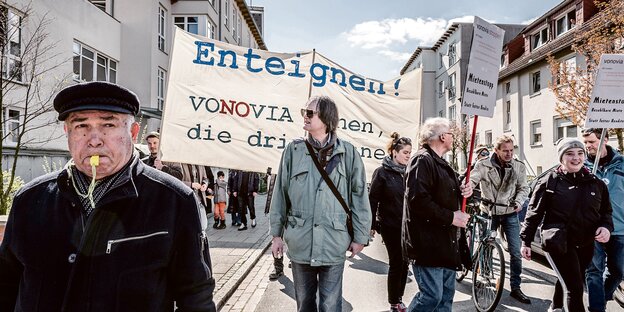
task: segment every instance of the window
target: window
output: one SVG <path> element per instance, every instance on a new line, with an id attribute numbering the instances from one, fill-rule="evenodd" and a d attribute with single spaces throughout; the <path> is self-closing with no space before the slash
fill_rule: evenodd
<path id="1" fill-rule="evenodd" d="M 224 11 L 224 24 L 225 28 L 230 28 L 228 27 L 229 23 L 229 2 L 230 4 L 229 0 L 225 0 L 224 3 L 225 10 Z"/>
<path id="2" fill-rule="evenodd" d="M 242 29 L 242 18 L 240 15 L 238 18 L 238 35 L 237 40 L 240 46 L 241 42 L 242 43 L 241 39 Z"/>
<path id="3" fill-rule="evenodd" d="M 531 36 L 531 45 L 532 49 L 530 50 L 533 50 L 543 45 L 547 42 L 548 38 L 548 30 L 547 28 L 543 28 L 542 30 Z"/>
<path id="4" fill-rule="evenodd" d="M 542 143 L 542 141 L 541 120 L 537 120 L 535 121 L 531 121 L 530 124 L 530 145 L 538 145 Z"/>
<path id="5" fill-rule="evenodd" d="M 174 24 L 180 28 L 190 33 L 197 34 L 199 34 L 199 17 L 197 16 L 175 16 L 174 19 Z"/>
<path id="6" fill-rule="evenodd" d="M 445 89 L 444 91 L 444 81 L 439 81 L 438 86 L 438 96 L 439 98 L 443 97 Z"/>
<path id="7" fill-rule="evenodd" d="M 91 3 L 98 8 L 105 12 L 106 12 L 106 4 L 107 0 L 90 0 Z"/>
<path id="8" fill-rule="evenodd" d="M 439 53 L 439 68 L 442 68 L 443 66 L 443 54 L 441 53 Z"/>
<path id="9" fill-rule="evenodd" d="M 451 43 L 448 48 L 449 66 L 450 66 L 456 62 L 456 43 Z"/>
<path id="10" fill-rule="evenodd" d="M 564 74 L 564 73 L 568 75 L 568 81 L 574 80 L 576 73 L 576 59 L 574 56 L 567 59 L 565 60 L 561 63 L 559 68 L 560 74 L 555 77 L 557 84 L 561 83 L 560 76 Z"/>
<path id="11" fill-rule="evenodd" d="M 166 10 L 161 6 L 159 6 L 158 19 L 158 48 L 162 51 L 164 52 L 166 47 L 165 48 L 165 43 L 166 21 Z"/>
<path id="12" fill-rule="evenodd" d="M 486 146 L 490 147 L 493 146 L 492 135 L 492 131 L 485 131 L 485 142 Z"/>
<path id="13" fill-rule="evenodd" d="M 238 42 L 237 40 L 238 36 L 238 14 L 234 4 L 233 3 L 232 13 L 232 17 L 233 21 L 232 26 L 232 33 L 234 40 Z"/>
<path id="14" fill-rule="evenodd" d="M 572 123 L 569 119 L 555 118 L 554 121 L 554 141 L 555 143 L 559 140 L 563 138 L 574 137 L 578 137 L 578 130 L 577 126 Z"/>
<path id="15" fill-rule="evenodd" d="M 511 130 L 511 100 L 510 102 L 509 100 L 505 102 L 504 111 L 504 129 L 507 131 Z"/>
<path id="16" fill-rule="evenodd" d="M 456 119 L 456 109 L 455 105 L 451 105 L 448 110 L 448 119 L 452 121 L 455 121 Z"/>
<path id="17" fill-rule="evenodd" d="M 77 81 L 106 81 L 116 83 L 116 77 L 117 63 L 115 60 L 111 59 L 97 51 L 78 42 L 73 42 L 73 79 Z"/>
<path id="18" fill-rule="evenodd" d="M 448 91 L 449 91 L 448 95 L 449 99 L 451 99 L 455 98 L 456 92 L 456 74 L 454 73 L 450 75 L 449 76 L 449 80 Z"/>
<path id="19" fill-rule="evenodd" d="M 12 10 L 5 7 L 0 7 L 0 35 L 3 40 L 6 40 L 4 48 L 2 52 L 2 77 L 10 80 L 19 81 L 23 81 L 22 63 L 21 54 L 22 46 L 21 48 L 22 17 Z"/>
<path id="20" fill-rule="evenodd" d="M 6 113 L 5 130 L 6 138 L 8 142 L 14 142 L 14 143 L 18 142 L 20 127 L 20 111 L 18 110 L 7 108 Z"/>
<path id="21" fill-rule="evenodd" d="M 530 93 L 533 94 L 540 92 L 541 88 L 540 73 L 540 71 L 538 71 L 531 74 L 531 84 Z"/>
<path id="22" fill-rule="evenodd" d="M 215 39 L 215 32 L 216 28 L 215 24 L 211 21 L 209 20 L 207 23 L 208 30 L 208 34 L 209 38 L 214 39 Z"/>
<path id="23" fill-rule="evenodd" d="M 510 82 L 506 82 L 505 85 L 505 94 L 510 94 L 511 90 Z"/>
<path id="24" fill-rule="evenodd" d="M 503 68 L 505 65 L 505 55 L 504 52 L 501 56 L 500 63 L 500 68 Z"/>
<path id="25" fill-rule="evenodd" d="M 575 20 L 576 14 L 574 10 L 573 10 L 556 20 L 555 25 L 555 30 L 556 36 L 558 36 L 566 32 L 574 27 L 576 23 L 575 24 Z"/>
<path id="26" fill-rule="evenodd" d="M 157 76 L 157 99 L 158 109 L 162 111 L 164 107 L 165 90 L 165 86 L 166 72 L 165 70 L 159 67 L 158 69 Z"/>
<path id="27" fill-rule="evenodd" d="M 442 110 L 441 109 L 438 113 L 438 117 L 444 117 L 444 111 Z"/>

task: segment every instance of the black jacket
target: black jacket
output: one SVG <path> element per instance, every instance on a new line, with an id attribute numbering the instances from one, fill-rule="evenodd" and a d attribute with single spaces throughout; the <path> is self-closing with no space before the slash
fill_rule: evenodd
<path id="1" fill-rule="evenodd" d="M 378 231 L 396 231 L 400 233 L 401 229 L 403 210 L 403 200 L 405 192 L 405 187 L 403 174 L 385 166 L 381 166 L 374 171 L 371 182 L 369 196 L 373 220 L 373 228 Z M 375 221 L 377 216 L 377 222 Z"/>
<path id="2" fill-rule="evenodd" d="M 452 225 L 453 217 L 453 212 L 460 209 L 461 195 L 457 175 L 447 162 L 432 151 L 428 145 L 424 145 L 411 159 L 406 172 L 406 188 L 404 202 L 402 231 L 403 253 L 404 257 L 414 260 L 415 264 L 428 267 L 442 267 L 459 270 L 462 264 L 459 247 L 466 248 L 465 240 L 458 240 L 458 228 Z M 463 242 L 460 247 L 459 241 Z"/>
<path id="3" fill-rule="evenodd" d="M 0 311 L 173 311 L 175 303 L 180 311 L 216 311 L 212 296 L 215 287 L 208 248 L 207 238 L 203 229 L 208 222 L 191 190 L 174 177 L 145 165 L 135 156 L 125 182 L 105 195 L 83 225 L 83 209 L 66 170 L 45 175 L 24 186 L 15 197 L 0 252 Z"/>
<path id="4" fill-rule="evenodd" d="M 565 174 L 560 170 L 556 170 L 540 179 L 532 196 L 520 236 L 524 246 L 530 246 L 539 225 L 543 219 L 544 226 L 548 228 L 567 225 L 567 236 L 569 245 L 578 246 L 585 246 L 594 242 L 595 232 L 598 227 L 604 227 L 613 232 L 612 210 L 607 187 L 603 182 L 585 168 L 575 174 L 569 173 Z"/>
<path id="5" fill-rule="evenodd" d="M 259 174 L 254 172 L 243 171 L 239 171 L 236 175 L 236 177 L 231 190 L 232 193 L 237 192 L 237 193 L 242 189 L 243 175 L 248 173 L 248 181 L 247 188 L 248 194 L 237 194 L 237 196 L 248 195 L 252 195 L 253 192 L 258 192 L 259 188 Z"/>

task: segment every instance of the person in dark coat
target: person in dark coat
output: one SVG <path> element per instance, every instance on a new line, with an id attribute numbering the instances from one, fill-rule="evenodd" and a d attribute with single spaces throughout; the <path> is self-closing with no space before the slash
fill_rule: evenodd
<path id="1" fill-rule="evenodd" d="M 408 311 L 451 311 L 455 288 L 455 271 L 461 269 L 462 263 L 461 251 L 467 251 L 467 241 L 458 239 L 458 228 L 465 228 L 470 216 L 460 210 L 462 196 L 467 198 L 473 193 L 470 184 L 460 185 L 457 174 L 443 157 L 451 149 L 454 138 L 450 128 L 450 120 L 443 118 L 430 118 L 422 125 L 419 137 L 421 147 L 409 162 L 406 172 L 406 188 L 402 224 L 402 236 L 403 256 L 412 261 L 414 273 L 418 284 L 419 290 L 408 307 Z"/>
<path id="2" fill-rule="evenodd" d="M 54 107 L 59 113 L 58 120 L 63 121 L 72 158 L 63 169 L 35 179 L 23 187 L 15 196 L 0 251 L 0 311 L 174 311 L 175 306 L 180 311 L 217 311 L 212 297 L 215 286 L 206 233 L 207 220 L 191 189 L 174 177 L 145 165 L 134 151 L 132 142 L 139 132 L 139 125 L 133 117 L 139 112 L 139 101 L 135 94 L 120 86 L 104 82 L 90 82 L 67 87 L 54 98 Z"/>
<path id="3" fill-rule="evenodd" d="M 255 198 L 259 189 L 259 176 L 257 173 L 245 171 L 240 171 L 237 177 L 232 190 L 233 195 L 237 197 L 239 209 L 238 211 L 241 220 L 241 224 L 238 231 L 247 230 L 247 211 L 249 211 L 252 227 L 256 227 Z"/>
<path id="4" fill-rule="evenodd" d="M 522 243 L 521 253 L 525 259 L 531 260 L 531 245 L 538 227 L 542 221 L 542 244 L 550 263 L 558 277 L 555 287 L 551 309 L 555 310 L 563 308 L 563 296 L 565 287 L 567 297 L 565 310 L 570 312 L 585 311 L 583 299 L 585 272 L 592 259 L 594 248 L 594 241 L 604 243 L 608 241 L 613 230 L 612 211 L 607 185 L 584 167 L 585 155 L 584 143 L 575 138 L 566 138 L 557 143 L 557 150 L 561 164 L 558 168 L 542 178 L 538 183 L 529 204 L 529 209 L 520 235 Z"/>
<path id="5" fill-rule="evenodd" d="M 159 151 L 160 139 L 160 134 L 157 132 L 151 132 L 146 136 L 145 140 L 147 143 L 150 155 L 141 159 L 147 165 L 162 171 L 171 175 L 181 180 L 183 178 L 181 165 L 179 163 L 169 162 L 165 162 L 161 161 L 158 155 Z"/>
<path id="6" fill-rule="evenodd" d="M 370 236 L 374 236 L 375 231 L 380 233 L 387 249 L 389 260 L 389 269 L 387 282 L 388 294 L 388 301 L 391 306 L 389 311 L 405 312 L 406 308 L 402 301 L 408 274 L 408 262 L 403 259 L 401 249 L 401 225 L 403 209 L 403 199 L 405 191 L 404 177 L 406 165 L 410 158 L 412 147 L 411 139 L 404 137 L 400 137 L 398 133 L 394 132 L 387 149 L 388 155 L 383 159 L 382 166 L 374 171 L 371 182 L 369 196 L 373 220 L 373 228 Z"/>
<path id="7" fill-rule="evenodd" d="M 228 206 L 227 211 L 231 214 L 232 220 L 232 226 L 239 226 L 242 224 L 240 215 L 238 212 L 238 198 L 232 193 L 237 177 L 240 173 L 240 170 L 230 169 L 228 175 Z"/>

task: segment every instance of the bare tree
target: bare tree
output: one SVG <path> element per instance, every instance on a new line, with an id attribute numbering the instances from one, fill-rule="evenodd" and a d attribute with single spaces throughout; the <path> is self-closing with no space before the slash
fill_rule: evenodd
<path id="1" fill-rule="evenodd" d="M 562 118 L 569 118 L 576 126 L 582 126 L 585 121 L 591 94 L 595 81 L 601 55 L 606 53 L 613 54 L 624 53 L 624 1 L 594 1 L 599 11 L 593 18 L 577 28 L 572 49 L 576 54 L 584 57 L 587 67 L 583 68 L 563 62 L 550 55 L 547 59 L 553 79 L 548 85 L 557 99 L 556 110 Z M 617 137 L 620 152 L 624 150 L 622 129 L 610 129 Z"/>
<path id="2" fill-rule="evenodd" d="M 0 50 L 2 54 L 0 65 L 0 105 L 0 152 L 4 156 L 0 158 L 0 168 L 7 167 L 9 176 L 0 180 L 0 215 L 6 213 L 11 203 L 15 180 L 15 172 L 19 159 L 20 152 L 28 148 L 37 147 L 63 135 L 57 131 L 39 131 L 37 136 L 28 135 L 29 132 L 45 129 L 58 129 L 49 126 L 57 121 L 48 112 L 53 110 L 52 102 L 53 97 L 69 78 L 69 74 L 56 78 L 57 69 L 69 60 L 61 58 L 61 54 L 56 51 L 56 42 L 52 41 L 46 30 L 50 23 L 47 13 L 39 16 L 33 11 L 31 2 L 19 9 L 0 3 Z M 5 155 L 13 156 L 5 159 Z M 13 144 L 6 144 L 9 140 Z"/>
<path id="3" fill-rule="evenodd" d="M 466 164 L 468 153 L 468 149 L 470 141 L 467 129 L 465 125 L 458 122 L 453 122 L 451 125 L 450 131 L 453 135 L 454 139 L 451 148 L 451 165 L 456 171 L 462 168 L 466 168 Z M 464 160 L 460 166 L 459 159 L 460 154 L 464 156 Z"/>

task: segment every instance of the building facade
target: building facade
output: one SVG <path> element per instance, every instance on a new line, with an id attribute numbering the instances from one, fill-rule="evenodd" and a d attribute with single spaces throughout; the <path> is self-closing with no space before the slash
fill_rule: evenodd
<path id="1" fill-rule="evenodd" d="M 39 21 L 44 20 L 45 42 L 49 42 L 54 49 L 40 54 L 43 59 L 53 58 L 58 61 L 44 74 L 36 76 L 44 82 L 40 93 L 52 97 L 59 87 L 86 81 L 108 81 L 126 86 L 137 94 L 141 102 L 141 113 L 138 118 L 143 133 L 159 129 L 166 96 L 166 85 L 169 69 L 169 54 L 173 41 L 173 27 L 179 27 L 189 32 L 232 44 L 259 49 L 266 49 L 261 30 L 256 24 L 249 8 L 244 0 L 34 0 L 10 0 L 0 4 L 7 22 L 16 21 L 19 30 L 17 40 L 8 40 L 9 46 L 24 46 L 30 40 L 29 35 L 34 33 Z M 45 162 L 52 169 L 62 166 L 68 158 L 67 144 L 63 135 L 63 124 L 56 121 L 56 112 L 49 110 L 30 120 L 21 100 L 30 84 L 26 72 L 21 79 L 12 78 L 7 89 L 3 86 L 3 117 L 4 133 L 14 134 L 24 122 L 30 130 L 23 135 L 19 163 L 15 173 L 28 181 L 50 169 L 44 169 Z M 8 169 L 12 156 L 10 147 L 15 145 L 13 135 L 4 137 L 3 170 Z M 10 53 L 16 49 L 7 48 L 3 53 L 3 62 L 9 63 L 15 57 Z M 50 108 L 52 104 L 50 100 L 46 103 Z M 5 66 L 7 73 L 12 69 Z"/>

